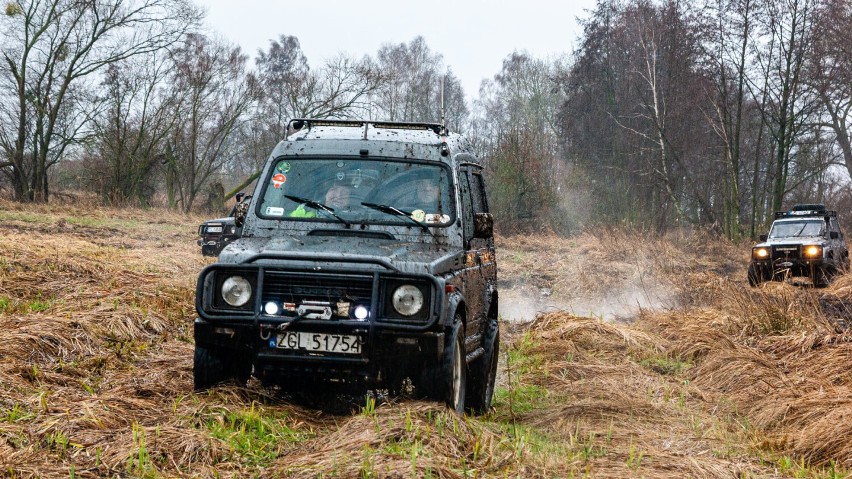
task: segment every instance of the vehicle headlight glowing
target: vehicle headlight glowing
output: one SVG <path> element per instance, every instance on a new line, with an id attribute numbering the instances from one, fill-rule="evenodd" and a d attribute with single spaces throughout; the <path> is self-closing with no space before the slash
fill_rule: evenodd
<path id="1" fill-rule="evenodd" d="M 272 301 L 268 301 L 264 306 L 264 310 L 267 315 L 275 315 L 279 312 L 279 308 L 277 304 Z"/>
<path id="2" fill-rule="evenodd" d="M 822 257 L 822 247 L 818 246 L 812 246 L 808 246 L 804 247 L 804 256 L 811 258 Z"/>
<path id="3" fill-rule="evenodd" d="M 404 316 L 411 316 L 417 313 L 423 308 L 424 298 L 420 289 L 412 285 L 402 285 L 395 290 L 392 297 L 392 303 L 395 310 L 400 314 Z"/>
<path id="4" fill-rule="evenodd" d="M 358 305 L 354 310 L 354 317 L 359 320 L 364 320 L 368 317 L 369 311 L 364 305 Z"/>
<path id="5" fill-rule="evenodd" d="M 769 249 L 767 248 L 756 248 L 753 250 L 753 254 L 754 258 L 759 259 L 765 259 L 769 257 Z"/>
<path id="6" fill-rule="evenodd" d="M 222 297 L 227 304 L 236 307 L 241 307 L 247 303 L 251 296 L 252 290 L 251 285 L 248 280 L 240 276 L 230 276 L 223 282 L 221 290 Z"/>

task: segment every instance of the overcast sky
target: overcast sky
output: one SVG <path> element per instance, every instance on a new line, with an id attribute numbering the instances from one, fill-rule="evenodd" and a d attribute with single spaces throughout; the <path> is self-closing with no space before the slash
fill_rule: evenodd
<path id="1" fill-rule="evenodd" d="M 426 2 L 412 2 L 401 0 L 321 0 L 317 1 L 233 0 L 195 0 L 208 10 L 206 22 L 211 29 L 240 46 L 253 57 L 259 48 L 266 48 L 271 40 L 282 34 L 297 36 L 303 51 L 312 68 L 339 52 L 346 52 L 359 58 L 367 54 L 374 55 L 382 44 L 408 42 L 418 35 L 423 36 L 431 50 L 442 55 L 445 63 L 460 80 L 469 98 L 477 96 L 481 81 L 498 73 L 505 57 L 515 51 L 525 51 L 536 57 L 544 58 L 572 52 L 581 32 L 576 18 L 587 18 L 596 0 L 544 0 L 508 1 L 458 0 Z"/>

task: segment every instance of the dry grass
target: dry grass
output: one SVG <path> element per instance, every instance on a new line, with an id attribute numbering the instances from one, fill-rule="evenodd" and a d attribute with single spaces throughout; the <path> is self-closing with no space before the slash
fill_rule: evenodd
<path id="1" fill-rule="evenodd" d="M 364 400 L 361 411 L 338 415 L 302 406 L 250 382 L 249 388 L 224 387 L 198 394 L 191 391 L 193 296 L 197 272 L 206 264 L 194 243 L 196 226 L 204 218 L 165 212 L 82 207 L 76 204 L 26 206 L 0 201 L 0 220 L 4 221 L 0 255 L 0 477 L 444 477 L 843 477 L 826 469 L 831 461 L 852 469 L 850 346 L 844 324 L 852 315 L 852 280 L 843 278 L 823 291 L 776 285 L 750 290 L 745 284 L 746 247 L 708 240 L 704 235 L 682 231 L 662 238 L 634 232 L 602 230 L 566 239 L 553 236 L 499 239 L 502 288 L 527 284 L 568 301 L 606 296 L 629 287 L 668 291 L 671 302 L 663 309 L 642 309 L 634 322 L 612 323 L 562 312 L 543 314 L 529 324 L 504 324 L 501 382 L 493 412 L 481 418 L 459 418 L 438 404 L 391 400 L 378 406 Z"/>

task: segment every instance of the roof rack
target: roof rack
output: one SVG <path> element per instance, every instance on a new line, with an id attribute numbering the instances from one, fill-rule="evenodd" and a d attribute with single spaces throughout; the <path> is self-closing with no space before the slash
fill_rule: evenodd
<path id="1" fill-rule="evenodd" d="M 349 120 L 323 119 L 299 118 L 289 120 L 287 130 L 290 131 L 298 131 L 307 126 L 310 129 L 316 126 L 334 126 L 363 127 L 366 125 L 376 128 L 386 128 L 416 130 L 430 130 L 438 135 L 447 135 L 446 128 L 440 124 L 435 123 L 417 122 L 399 122 L 377 121 Z"/>
<path id="2" fill-rule="evenodd" d="M 775 212 L 774 217 L 775 219 L 786 218 L 811 217 L 837 217 L 837 212 L 834 210 L 825 210 L 823 205 L 797 205 L 791 211 L 779 211 Z M 796 208 L 800 206 L 805 206 L 822 207 L 822 209 L 814 209 Z"/>

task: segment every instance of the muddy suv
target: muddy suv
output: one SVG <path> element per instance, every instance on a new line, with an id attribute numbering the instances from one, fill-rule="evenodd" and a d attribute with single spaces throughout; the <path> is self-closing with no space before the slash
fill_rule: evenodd
<path id="1" fill-rule="evenodd" d="M 241 236 L 242 228 L 242 224 L 236 224 L 235 218 L 237 209 L 243 206 L 242 202 L 250 200 L 250 197 L 244 198 L 243 193 L 239 193 L 236 198 L 237 202 L 227 217 L 219 218 L 205 221 L 198 227 L 198 233 L 199 237 L 197 243 L 201 248 L 201 254 L 205 256 L 217 256 L 225 246 Z"/>
<path id="2" fill-rule="evenodd" d="M 748 271 L 748 281 L 751 286 L 756 286 L 765 281 L 786 281 L 799 284 L 809 284 L 815 286 L 826 286 L 834 275 L 849 268 L 848 249 L 837 219 L 836 211 L 828 210 L 821 204 L 796 205 L 791 211 L 776 212 L 774 221 L 768 235 L 761 235 L 759 243 L 753 247 L 751 261 Z"/>
<path id="3" fill-rule="evenodd" d="M 310 391 L 385 389 L 413 391 L 415 395 L 446 401 L 454 410 L 482 412 L 490 408 L 498 360 L 499 338 L 493 224 L 486 199 L 481 166 L 457 135 L 436 124 L 314 120 L 306 119 L 290 122 L 291 135 L 275 147 L 263 171 L 244 219 L 242 237 L 225 247 L 216 263 L 205 268 L 199 276 L 196 297 L 194 384 L 197 390 L 231 379 L 243 383 L 251 375 L 285 390 Z"/>

